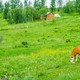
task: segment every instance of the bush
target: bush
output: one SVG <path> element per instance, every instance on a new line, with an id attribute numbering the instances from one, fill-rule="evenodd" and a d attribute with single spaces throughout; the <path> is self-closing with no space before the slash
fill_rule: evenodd
<path id="1" fill-rule="evenodd" d="M 15 17 L 14 10 L 12 8 L 8 13 L 7 21 L 11 24 L 15 23 L 14 19 Z"/>
<path id="2" fill-rule="evenodd" d="M 4 4 L 5 6 L 3 13 L 4 11 L 4 17 L 3 15 L 4 19 L 7 19 L 8 14 L 9 10 L 9 5 L 10 7 L 9 2 L 7 2 Z"/>
<path id="3" fill-rule="evenodd" d="M 10 24 L 15 23 L 19 23 L 23 22 L 23 16 L 22 9 L 20 8 L 14 8 L 16 9 L 11 9 L 8 13 L 8 18 L 7 19 Z"/>
<path id="4" fill-rule="evenodd" d="M 36 9 L 32 7 L 27 7 L 25 8 L 20 8 L 10 9 L 7 16 L 7 20 L 10 24 L 17 23 L 15 24 L 19 23 L 32 21 L 35 20 L 37 20 L 42 14 L 44 18 L 47 13 L 48 9 L 45 7 L 44 7 L 39 10 Z"/>
<path id="5" fill-rule="evenodd" d="M 25 7 L 24 15 L 26 23 L 28 21 L 33 21 L 34 19 L 34 18 L 36 11 L 33 7 L 27 7 L 26 9 Z"/>
<path id="6" fill-rule="evenodd" d="M 22 10 L 23 12 L 22 8 L 16 8 L 15 11 L 14 15 L 15 13 L 15 23 L 19 23 L 23 22 L 23 15 Z"/>
<path id="7" fill-rule="evenodd" d="M 3 5 L 1 1 L 0 4 L 0 13 L 3 12 Z"/>
<path id="8" fill-rule="evenodd" d="M 47 14 L 48 10 L 46 7 L 42 7 L 39 11 L 39 13 L 44 15 Z"/>
<path id="9" fill-rule="evenodd" d="M 68 13 L 73 13 L 75 11 L 75 7 L 74 3 L 76 2 L 71 2 L 73 1 L 69 2 L 63 7 L 63 12 Z"/>

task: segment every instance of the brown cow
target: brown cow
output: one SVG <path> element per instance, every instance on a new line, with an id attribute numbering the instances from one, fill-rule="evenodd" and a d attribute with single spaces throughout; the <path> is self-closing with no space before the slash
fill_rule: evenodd
<path id="1" fill-rule="evenodd" d="M 76 62 L 77 61 L 80 54 L 80 46 L 78 46 L 74 48 L 71 55 L 70 56 L 70 61 L 71 63 L 75 63 L 74 60 L 74 58 Z"/>

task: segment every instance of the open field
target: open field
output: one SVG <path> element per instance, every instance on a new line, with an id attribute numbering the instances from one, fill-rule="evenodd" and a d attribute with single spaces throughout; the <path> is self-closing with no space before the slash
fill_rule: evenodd
<path id="1" fill-rule="evenodd" d="M 4 79 L 13 80 L 65 80 L 79 80 L 80 78 L 79 71 L 80 73 L 80 60 L 78 60 L 78 62 L 74 64 L 71 64 L 69 60 L 69 58 L 73 48 L 78 45 L 80 45 L 80 17 L 78 16 L 65 16 L 67 17 L 63 17 L 50 21 L 45 21 L 31 22 L 26 23 L 9 25 L 6 21 L 1 18 L 0 26 L 0 80 L 6 80 Z"/>

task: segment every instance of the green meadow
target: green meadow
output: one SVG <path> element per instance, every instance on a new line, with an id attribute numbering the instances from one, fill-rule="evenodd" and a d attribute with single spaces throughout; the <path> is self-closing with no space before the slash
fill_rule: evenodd
<path id="1" fill-rule="evenodd" d="M 74 64 L 70 63 L 70 55 L 74 47 L 80 45 L 80 16 L 63 16 L 59 18 L 55 18 L 54 20 L 48 21 L 38 21 L 25 23 L 17 24 L 13 24 L 11 25 L 6 22 L 6 20 L 2 19 L 1 14 L 0 17 L 0 80 L 65 80 L 80 80 L 80 60 Z"/>

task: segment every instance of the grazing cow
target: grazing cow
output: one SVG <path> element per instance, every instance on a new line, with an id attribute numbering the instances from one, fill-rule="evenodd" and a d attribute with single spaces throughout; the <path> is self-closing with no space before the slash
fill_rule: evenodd
<path id="1" fill-rule="evenodd" d="M 75 63 L 74 60 L 74 58 L 76 62 L 77 61 L 80 54 L 80 46 L 78 46 L 74 48 L 70 57 L 70 61 L 71 63 Z"/>

